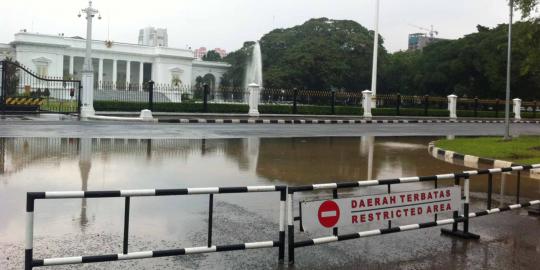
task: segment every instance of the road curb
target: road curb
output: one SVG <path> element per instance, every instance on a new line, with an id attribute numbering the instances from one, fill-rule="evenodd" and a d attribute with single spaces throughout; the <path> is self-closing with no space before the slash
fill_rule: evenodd
<path id="1" fill-rule="evenodd" d="M 446 162 L 452 164 L 465 166 L 471 168 L 479 169 L 481 165 L 489 166 L 491 168 L 500 168 L 517 166 L 521 166 L 523 164 L 518 164 L 508 161 L 488 158 L 470 155 L 463 154 L 448 150 L 443 149 L 435 146 L 435 141 L 433 141 L 428 144 L 428 152 L 435 158 Z M 536 179 L 540 179 L 540 169 L 529 170 L 529 177 Z"/>
<path id="2" fill-rule="evenodd" d="M 347 120 L 325 119 L 218 119 L 220 118 L 212 119 L 198 119 L 180 118 L 178 119 L 158 119 L 159 123 L 197 124 L 404 124 L 411 123 L 409 124 L 428 123 L 504 123 L 504 120 L 435 120 L 437 119 L 429 120 L 365 120 L 353 119 Z M 513 123 L 540 124 L 540 121 L 535 121 L 522 120 L 518 121 L 511 121 Z"/>

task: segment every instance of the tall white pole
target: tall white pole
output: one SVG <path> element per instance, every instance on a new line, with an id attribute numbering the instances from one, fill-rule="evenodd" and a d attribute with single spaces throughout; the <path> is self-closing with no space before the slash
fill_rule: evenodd
<path id="1" fill-rule="evenodd" d="M 371 84 L 372 98 L 371 103 L 372 101 L 371 107 L 374 108 L 376 107 L 376 101 L 375 103 L 377 91 L 377 77 L 378 55 L 379 33 L 379 16 L 380 4 L 380 0 L 376 0 L 375 27 L 374 44 L 373 51 L 372 74 L 372 80 Z"/>
<path id="2" fill-rule="evenodd" d="M 98 13 L 98 10 L 92 8 L 92 1 L 89 1 L 89 6 L 80 11 L 86 15 L 87 25 L 86 50 L 84 64 L 82 72 L 82 88 L 81 99 L 82 101 L 80 118 L 87 118 L 96 114 L 93 105 L 94 79 L 94 74 L 91 54 L 92 48 L 92 20 L 94 16 Z"/>
<path id="3" fill-rule="evenodd" d="M 511 79 L 511 56 L 512 34 L 513 12 L 513 0 L 510 0 L 509 5 L 510 10 L 509 13 L 508 39 L 507 65 L 506 99 L 505 106 L 505 131 L 504 140 L 511 140 L 510 133 L 510 101 Z"/>

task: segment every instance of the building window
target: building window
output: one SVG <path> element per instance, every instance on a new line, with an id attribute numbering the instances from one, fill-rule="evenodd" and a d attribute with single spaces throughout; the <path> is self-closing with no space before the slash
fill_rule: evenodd
<path id="1" fill-rule="evenodd" d="M 49 65 L 52 61 L 49 59 L 44 57 L 40 57 L 32 60 L 34 63 L 36 68 L 35 71 L 39 77 L 45 77 L 49 75 L 48 73 L 48 69 Z"/>
<path id="2" fill-rule="evenodd" d="M 41 77 L 47 77 L 48 75 L 48 65 L 38 65 L 37 68 L 37 75 Z"/>

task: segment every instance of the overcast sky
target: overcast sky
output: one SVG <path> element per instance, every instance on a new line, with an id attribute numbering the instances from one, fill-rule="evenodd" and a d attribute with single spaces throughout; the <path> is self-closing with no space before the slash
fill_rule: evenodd
<path id="1" fill-rule="evenodd" d="M 355 20 L 369 29 L 374 29 L 374 20 L 375 0 L 128 0 L 94 0 L 94 6 L 101 12 L 103 19 L 94 23 L 94 39 L 137 43 L 138 29 L 148 26 L 164 27 L 168 29 L 169 47 L 194 48 L 205 46 L 211 49 L 221 47 L 229 51 L 239 49 L 245 41 L 258 39 L 264 34 L 275 28 L 286 28 L 300 24 L 311 18 L 322 17 Z M 466 34 L 476 31 L 476 24 L 492 27 L 507 22 L 508 14 L 507 0 L 381 0 L 380 31 L 385 40 L 385 45 L 391 52 L 407 48 L 407 37 L 409 33 L 421 31 L 410 24 L 429 28 L 432 24 L 442 38 L 458 38 Z M 88 2 L 83 0 L 0 0 L 9 1 L 8 5 L 2 3 L 2 13 L 0 17 L 0 43 L 12 42 L 14 33 L 22 29 L 45 34 L 54 34 L 63 33 L 67 36 L 84 36 L 86 28 L 84 20 L 76 16 L 81 8 L 86 7 Z"/>

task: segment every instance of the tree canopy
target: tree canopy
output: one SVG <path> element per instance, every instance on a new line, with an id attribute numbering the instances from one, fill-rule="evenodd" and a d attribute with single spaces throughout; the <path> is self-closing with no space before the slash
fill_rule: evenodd
<path id="1" fill-rule="evenodd" d="M 514 0 L 516 9 L 520 10 L 522 13 L 522 17 L 524 18 L 529 17 L 538 5 L 540 4 L 540 0 Z"/>
<path id="2" fill-rule="evenodd" d="M 373 39 L 373 31 L 369 31 L 358 23 L 348 20 L 333 20 L 324 18 L 310 20 L 301 25 L 286 29 L 277 29 L 263 36 L 260 42 L 263 60 L 263 77 L 265 86 L 271 88 L 277 87 L 290 88 L 330 89 L 334 88 L 357 89 L 365 89 L 370 85 Z M 248 42 L 239 50 L 228 55 L 224 60 L 233 65 L 232 69 L 224 78 L 236 86 L 242 86 L 246 62 L 252 51 L 253 42 Z M 388 55 L 381 41 L 380 44 L 380 58 L 384 62 Z"/>
<path id="3" fill-rule="evenodd" d="M 468 35 L 460 39 L 443 41 L 429 45 L 421 52 L 399 52 L 391 55 L 389 64 L 383 68 L 381 87 L 385 91 L 415 94 L 446 95 L 452 93 L 460 95 L 496 98 L 504 98 L 507 43 L 507 25 L 500 25 L 492 29 L 481 26 L 477 27 L 479 32 Z M 524 98 L 540 97 L 540 46 L 540 26 L 537 21 L 530 21 L 518 22 L 514 26 L 512 57 L 512 95 Z"/>
<path id="4" fill-rule="evenodd" d="M 371 73 L 373 38 L 373 33 L 354 21 L 321 18 L 310 20 L 301 25 L 286 29 L 277 29 L 263 36 L 260 42 L 263 60 L 263 76 L 265 88 L 293 88 L 319 90 L 344 89 L 354 91 L 369 89 L 371 82 Z M 380 43 L 379 53 L 378 93 L 392 93 L 443 96 L 453 93 L 463 96 L 486 98 L 503 98 L 505 89 L 507 40 L 507 25 L 503 24 L 493 28 L 478 25 L 478 32 L 470 34 L 456 40 L 445 40 L 431 44 L 421 51 L 404 51 L 388 54 L 384 47 L 384 42 Z M 540 18 L 514 23 L 512 59 L 512 94 L 523 99 L 540 98 Z M 246 42 L 242 48 L 228 55 L 224 60 L 233 66 L 222 78 L 222 83 L 227 86 L 242 86 L 247 60 L 251 55 L 254 42 Z"/>

